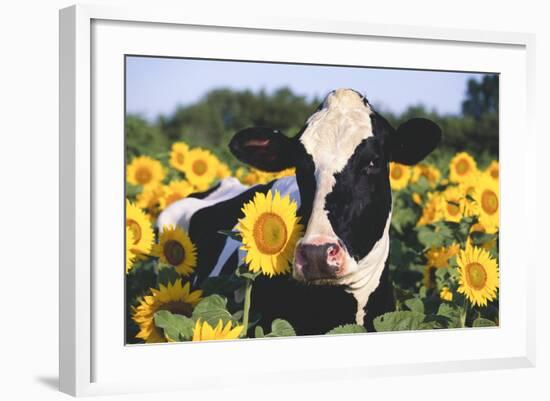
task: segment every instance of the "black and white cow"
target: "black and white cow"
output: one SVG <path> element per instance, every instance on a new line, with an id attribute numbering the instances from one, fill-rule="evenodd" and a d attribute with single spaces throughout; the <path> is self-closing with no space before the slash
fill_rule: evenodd
<path id="1" fill-rule="evenodd" d="M 258 193 L 272 189 L 288 195 L 299 204 L 298 213 L 306 229 L 303 237 L 296 246 L 292 275 L 257 279 L 253 289 L 253 308 L 263 316 L 260 322 L 266 330 L 274 318 L 288 319 L 299 334 L 321 334 L 341 324 L 358 323 L 372 331 L 374 317 L 393 309 L 394 302 L 388 264 L 392 198 L 389 180 L 389 161 L 410 165 L 419 162 L 437 146 L 441 137 L 440 128 L 427 119 L 411 119 L 395 129 L 375 111 L 360 93 L 349 89 L 338 89 L 330 93 L 298 134 L 291 138 L 274 128 L 248 128 L 236 133 L 230 144 L 230 150 L 239 160 L 264 171 L 278 171 L 291 167 L 295 168 L 297 175 L 276 180 L 267 184 L 246 187 L 233 178 L 225 179 L 216 187 L 204 193 L 193 195 L 170 206 L 158 218 L 158 227 L 175 223 L 187 230 L 198 249 L 198 263 L 195 280 L 198 285 L 207 277 L 231 273 L 242 259 L 239 242 L 218 234 L 219 230 L 233 229 L 242 215 L 241 207 Z"/>

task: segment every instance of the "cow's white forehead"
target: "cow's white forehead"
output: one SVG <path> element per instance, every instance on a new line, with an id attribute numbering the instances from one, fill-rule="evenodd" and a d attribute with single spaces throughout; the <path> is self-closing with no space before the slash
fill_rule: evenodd
<path id="1" fill-rule="evenodd" d="M 370 116 L 372 111 L 368 105 L 358 93 L 349 89 L 338 89 L 328 95 L 323 104 L 323 108 L 311 116 L 308 121 L 306 130 L 302 133 L 300 140 L 307 151 L 311 156 L 315 165 L 316 190 L 313 201 L 310 219 L 303 239 L 306 243 L 320 236 L 336 237 L 329 220 L 325 207 L 325 201 L 327 194 L 331 192 L 335 182 L 335 174 L 341 171 L 349 161 L 358 145 L 365 139 L 373 135 Z"/>
<path id="2" fill-rule="evenodd" d="M 307 122 L 307 128 L 301 135 L 300 139 L 306 150 L 313 158 L 316 168 L 334 173 L 342 170 L 345 166 L 358 145 L 365 139 L 373 135 L 370 116 L 373 111 L 358 93 L 349 89 L 339 89 L 330 93 L 326 98 L 323 104 L 323 108 L 312 115 Z"/>

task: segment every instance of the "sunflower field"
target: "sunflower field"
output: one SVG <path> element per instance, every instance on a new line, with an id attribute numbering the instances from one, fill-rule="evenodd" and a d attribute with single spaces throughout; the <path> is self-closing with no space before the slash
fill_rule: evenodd
<path id="1" fill-rule="evenodd" d="M 138 155 L 129 158 L 127 167 L 126 208 L 126 251 L 127 343 L 147 343 L 289 336 L 296 335 L 291 323 L 276 318 L 267 333 L 258 325 L 250 295 L 256 277 L 288 274 L 291 270 L 293 249 L 303 230 L 296 213 L 297 203 L 277 193 L 258 194 L 243 207 L 244 218 L 240 219 L 234 231 L 219 233 L 239 240 L 247 255 L 233 275 L 208 278 L 198 287 L 192 279 L 197 262 L 198 250 L 186 231 L 180 227 L 157 227 L 157 217 L 169 205 L 194 193 L 207 190 L 224 178 L 234 177 L 248 186 L 295 174 L 291 169 L 272 174 L 241 166 L 232 168 L 211 150 L 177 141 L 157 157 Z M 390 273 L 395 295 L 395 311 L 376 317 L 374 324 L 376 331 L 432 329 L 497 326 L 499 322 L 498 293 L 499 165 L 497 160 L 487 160 L 483 166 L 466 151 L 446 156 L 436 155 L 413 167 L 390 163 L 389 171 L 393 197 L 393 211 L 391 225 Z M 334 328 L 326 334 L 366 332 L 362 326 L 351 324 Z"/>

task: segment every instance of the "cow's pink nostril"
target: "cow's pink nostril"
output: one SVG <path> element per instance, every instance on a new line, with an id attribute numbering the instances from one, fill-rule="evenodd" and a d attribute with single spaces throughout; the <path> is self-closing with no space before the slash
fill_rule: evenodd
<path id="1" fill-rule="evenodd" d="M 337 246 L 331 246 L 328 250 L 328 255 L 332 257 L 335 257 L 339 252 L 339 247 Z"/>

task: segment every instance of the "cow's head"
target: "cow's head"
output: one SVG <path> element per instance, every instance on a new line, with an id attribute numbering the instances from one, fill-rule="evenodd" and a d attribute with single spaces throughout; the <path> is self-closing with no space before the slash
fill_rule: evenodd
<path id="1" fill-rule="evenodd" d="M 355 91 L 348 89 L 339 89 L 330 93 L 296 136 L 289 138 L 278 130 L 264 127 L 249 128 L 237 133 L 230 143 L 230 149 L 239 160 L 259 169 L 272 172 L 294 167 L 301 200 L 299 212 L 306 230 L 295 251 L 293 274 L 295 278 L 313 283 L 345 283 L 347 278 L 369 265 L 364 263 L 369 254 L 377 252 L 376 245 L 382 237 L 386 235 L 391 214 L 391 195 L 388 165 L 390 161 L 411 165 L 420 161 L 436 147 L 441 137 L 441 131 L 435 123 L 425 119 L 411 119 L 395 129 L 382 117 L 373 110 L 365 98 Z"/>

